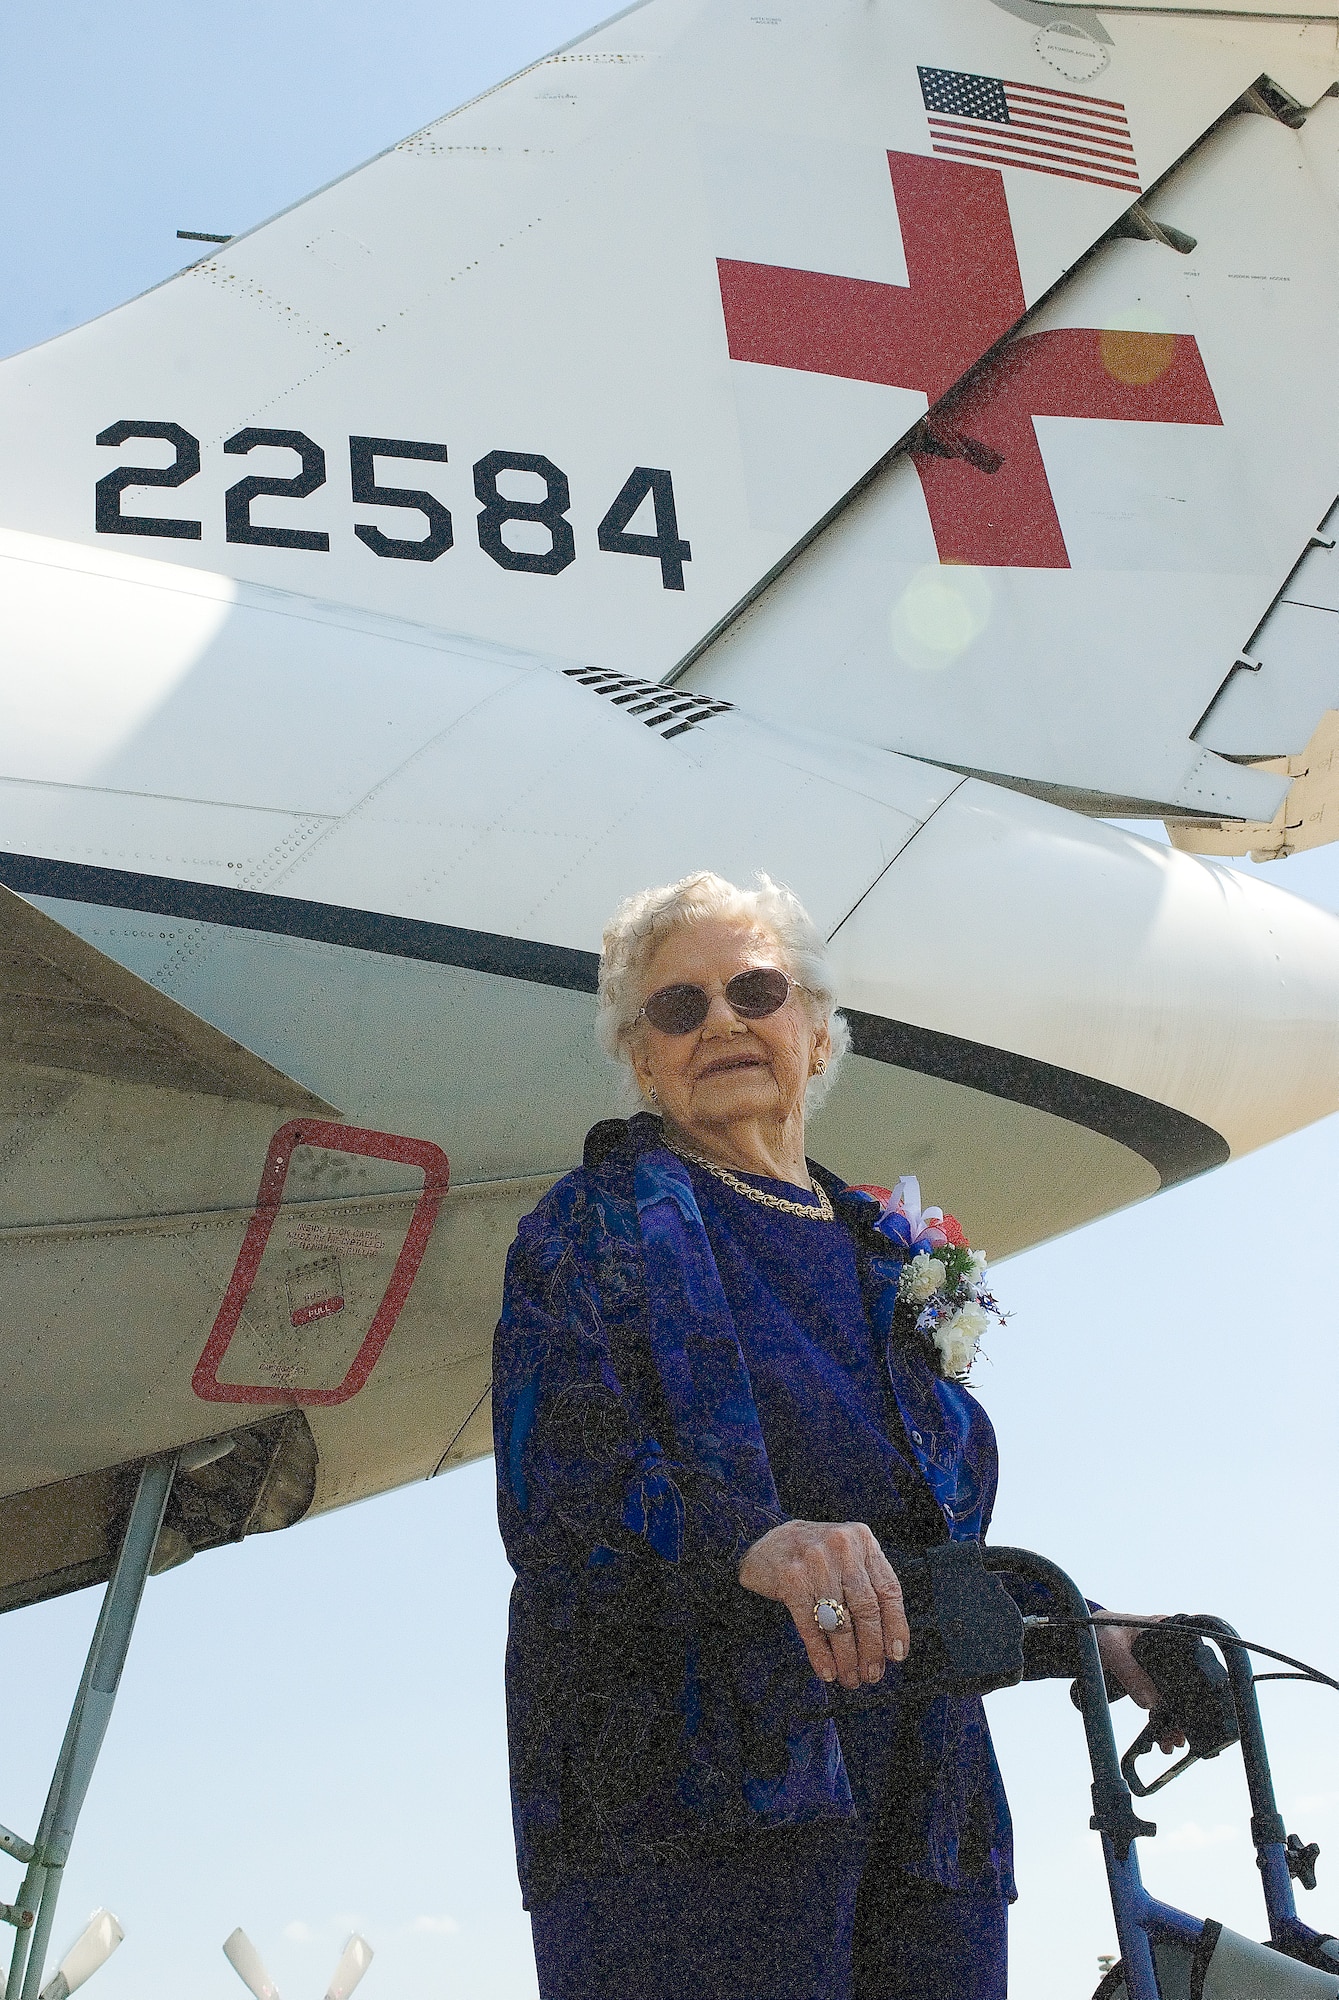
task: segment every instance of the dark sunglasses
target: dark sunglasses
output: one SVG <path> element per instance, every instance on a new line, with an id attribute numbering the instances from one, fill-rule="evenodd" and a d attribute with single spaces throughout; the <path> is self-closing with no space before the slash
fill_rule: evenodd
<path id="1" fill-rule="evenodd" d="M 699 1029 L 707 1019 L 712 998 L 700 985 L 685 983 L 660 988 L 646 999 L 635 1020 L 646 1019 L 657 1031 L 676 1037 Z M 793 987 L 804 991 L 783 972 L 773 967 L 749 968 L 733 976 L 723 987 L 724 998 L 735 1014 L 743 1020 L 758 1020 L 774 1014 L 785 1004 Z"/>

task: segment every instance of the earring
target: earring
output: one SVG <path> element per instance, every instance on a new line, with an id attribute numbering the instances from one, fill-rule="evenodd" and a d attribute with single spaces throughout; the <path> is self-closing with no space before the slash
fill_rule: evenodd
<path id="1" fill-rule="evenodd" d="M 814 1074 L 820 1076 L 825 1072 L 827 1065 L 825 1059 L 820 1058 L 816 1063 L 814 1067 Z"/>
<path id="2" fill-rule="evenodd" d="M 658 1105 L 659 1101 L 658 1094 L 654 1086 L 649 1086 L 647 1094 L 650 1102 L 654 1105 Z"/>

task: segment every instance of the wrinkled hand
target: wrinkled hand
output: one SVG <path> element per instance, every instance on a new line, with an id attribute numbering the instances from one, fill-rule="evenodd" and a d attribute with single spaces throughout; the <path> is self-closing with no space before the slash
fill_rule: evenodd
<path id="1" fill-rule="evenodd" d="M 1126 1625 L 1121 1622 L 1122 1614 L 1099 1612 L 1094 1615 L 1099 1652 L 1104 1670 L 1120 1683 L 1138 1706 L 1150 1711 L 1162 1705 L 1162 1696 L 1155 1684 L 1134 1658 L 1131 1644 L 1143 1627 Z M 1185 1746 L 1186 1738 L 1181 1730 L 1170 1730 L 1158 1738 L 1159 1747 L 1165 1754 Z"/>
<path id="2" fill-rule="evenodd" d="M 899 1582 L 872 1531 L 864 1523 L 829 1523 L 792 1520 L 768 1531 L 746 1551 L 738 1572 L 742 1587 L 787 1606 L 816 1673 L 825 1683 L 837 1680 L 848 1690 L 881 1679 L 887 1661 L 901 1662 L 910 1650 L 910 1636 Z M 846 1604 L 849 1619 L 844 1628 L 827 1635 L 815 1624 L 814 1605 L 825 1598 Z"/>

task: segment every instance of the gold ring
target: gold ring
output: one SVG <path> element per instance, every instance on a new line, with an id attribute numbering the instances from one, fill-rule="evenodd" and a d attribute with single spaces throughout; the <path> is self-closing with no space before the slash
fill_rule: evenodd
<path id="1" fill-rule="evenodd" d="M 829 1635 L 845 1628 L 848 1621 L 847 1608 L 841 1601 L 829 1598 L 816 1601 L 813 1608 L 813 1617 L 820 1630 Z"/>

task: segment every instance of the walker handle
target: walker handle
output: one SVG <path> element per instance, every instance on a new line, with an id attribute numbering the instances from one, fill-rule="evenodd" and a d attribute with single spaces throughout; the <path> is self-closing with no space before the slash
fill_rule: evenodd
<path id="1" fill-rule="evenodd" d="M 1162 1700 L 1121 1761 L 1122 1775 L 1138 1797 L 1152 1796 L 1197 1761 L 1214 1758 L 1226 1747 L 1239 1740 L 1239 1728 L 1227 1669 L 1197 1633 L 1185 1629 L 1187 1624 L 1204 1622 L 1181 1613 L 1139 1632 L 1131 1646 L 1132 1655 L 1156 1685 Z M 1169 1730 L 1183 1731 L 1189 1743 L 1186 1755 L 1148 1784 L 1136 1772 L 1137 1761 Z"/>

